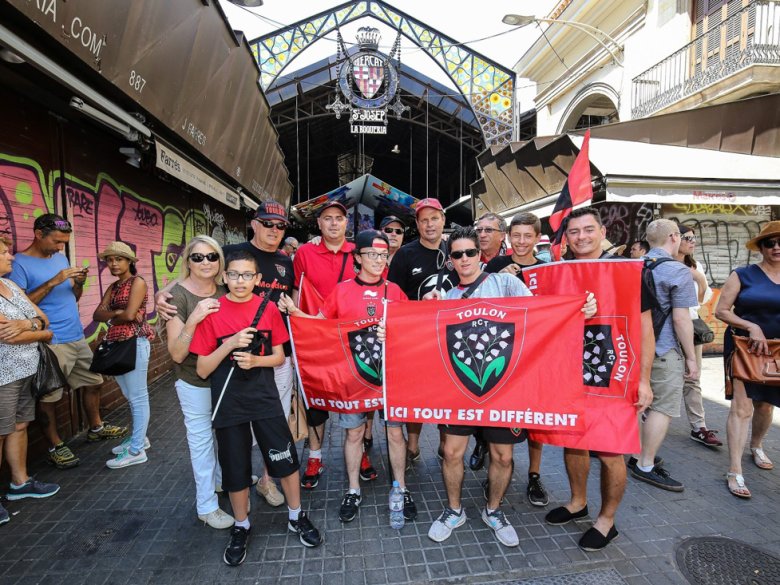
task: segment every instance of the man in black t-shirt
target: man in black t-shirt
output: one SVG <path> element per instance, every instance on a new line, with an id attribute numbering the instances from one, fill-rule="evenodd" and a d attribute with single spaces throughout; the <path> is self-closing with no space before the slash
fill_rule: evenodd
<path id="1" fill-rule="evenodd" d="M 489 261 L 484 272 L 491 273 L 502 272 L 516 275 L 525 283 L 522 269 L 545 263 L 534 256 L 534 249 L 541 236 L 541 221 L 535 214 L 524 212 L 514 216 L 510 222 L 509 235 L 512 251 L 512 255 L 499 255 Z M 528 480 L 526 492 L 530 504 L 537 506 L 546 506 L 550 500 L 541 480 L 540 471 L 543 444 L 529 439 L 528 444 L 529 457 Z M 478 436 L 478 441 L 471 456 L 469 463 L 472 469 L 478 469 L 483 466 L 478 464 L 483 462 L 486 445 L 484 441 L 480 442 Z"/>
<path id="2" fill-rule="evenodd" d="M 456 285 L 458 281 L 457 274 L 449 261 L 445 243 L 442 238 L 446 215 L 440 202 L 433 198 L 425 198 L 418 202 L 415 209 L 419 238 L 401 247 L 395 254 L 389 270 L 387 280 L 396 284 L 401 288 L 410 300 L 420 300 L 428 293 L 438 288 L 442 294 Z M 408 434 L 408 461 L 416 461 L 420 460 L 419 440 L 422 424 L 410 422 L 407 426 Z"/>
<path id="3" fill-rule="evenodd" d="M 614 525 L 615 515 L 622 499 L 626 483 L 626 464 L 621 454 L 599 452 L 594 454 L 601 460 L 601 509 L 595 523 L 579 540 L 579 547 L 587 551 L 601 550 L 619 534 Z M 569 250 L 575 260 L 617 258 L 601 250 L 601 243 L 606 236 L 606 230 L 596 209 L 588 207 L 574 210 L 567 219 L 565 231 Z M 588 515 L 587 500 L 587 480 L 590 466 L 589 452 L 585 450 L 564 448 L 564 459 L 570 484 L 571 496 L 568 503 L 549 512 L 544 519 L 550 524 L 560 525 Z M 655 354 L 655 343 L 651 313 L 655 300 L 654 294 L 646 289 L 643 281 L 641 300 L 641 332 L 642 336 L 638 400 L 635 405 L 640 413 L 652 403 L 652 391 L 649 384 L 650 372 Z"/>
<path id="4" fill-rule="evenodd" d="M 254 234 L 251 241 L 223 246 L 225 256 L 238 250 L 248 251 L 256 260 L 261 278 L 253 292 L 258 295 L 271 294 L 270 301 L 276 305 L 282 293 L 291 295 L 294 279 L 292 259 L 280 251 L 282 240 L 289 224 L 285 207 L 274 201 L 265 201 L 257 208 L 251 223 Z M 274 378 L 285 417 L 290 413 L 294 372 L 291 361 L 291 346 L 288 340 L 283 346 L 285 358 L 282 364 L 274 368 Z M 256 490 L 271 506 L 281 506 L 285 501 L 265 468 L 263 476 L 256 485 Z M 284 316 L 285 324 L 289 329 L 286 316 Z"/>

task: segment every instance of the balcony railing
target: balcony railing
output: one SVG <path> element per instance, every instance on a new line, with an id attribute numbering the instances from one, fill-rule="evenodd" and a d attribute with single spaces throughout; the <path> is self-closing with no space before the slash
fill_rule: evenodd
<path id="1" fill-rule="evenodd" d="M 780 65 L 780 1 L 770 0 L 756 0 L 731 14 L 718 25 L 712 25 L 687 45 L 639 75 L 632 80 L 632 118 L 640 118 L 652 114 L 752 65 Z"/>

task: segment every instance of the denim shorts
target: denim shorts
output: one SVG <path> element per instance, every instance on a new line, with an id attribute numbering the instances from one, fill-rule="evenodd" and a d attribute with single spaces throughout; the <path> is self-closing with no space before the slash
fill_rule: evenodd
<path id="1" fill-rule="evenodd" d="M 368 416 L 368 412 L 364 412 L 360 413 L 339 413 L 339 427 L 346 429 L 353 429 L 358 427 L 367 422 Z M 387 427 L 400 427 L 404 425 L 404 423 L 399 421 L 384 421 Z M 384 420 L 383 415 L 383 411 L 379 409 L 379 416 Z"/>

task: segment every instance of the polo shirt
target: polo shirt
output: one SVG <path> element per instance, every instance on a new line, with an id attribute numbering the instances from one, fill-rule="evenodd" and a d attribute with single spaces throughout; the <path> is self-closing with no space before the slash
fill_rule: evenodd
<path id="1" fill-rule="evenodd" d="M 353 262 L 350 256 L 355 247 L 353 243 L 345 241 L 336 253 L 328 249 L 323 238 L 320 243 L 316 245 L 309 243 L 300 246 L 294 258 L 293 263 L 295 276 L 294 288 L 298 289 L 300 285 L 301 275 L 305 273 L 305 277 L 315 288 L 323 298 L 327 297 L 333 290 L 338 282 L 352 278 L 354 274 Z"/>
<path id="2" fill-rule="evenodd" d="M 384 314 L 383 298 L 389 301 L 409 300 L 399 286 L 394 283 L 381 279 L 376 283 L 372 284 L 364 282 L 356 276 L 356 278 L 339 283 L 325 300 L 321 312 L 324 317 L 330 319 L 361 319 L 372 318 L 381 319 Z"/>

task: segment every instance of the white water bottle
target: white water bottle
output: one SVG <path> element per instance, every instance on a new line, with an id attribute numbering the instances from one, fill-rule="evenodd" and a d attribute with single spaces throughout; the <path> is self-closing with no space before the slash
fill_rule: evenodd
<path id="1" fill-rule="evenodd" d="M 404 500 L 403 491 L 400 487 L 398 481 L 393 481 L 393 485 L 390 492 L 389 499 L 390 523 L 391 528 L 399 530 L 404 526 L 404 518 L 403 514 Z"/>

